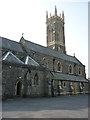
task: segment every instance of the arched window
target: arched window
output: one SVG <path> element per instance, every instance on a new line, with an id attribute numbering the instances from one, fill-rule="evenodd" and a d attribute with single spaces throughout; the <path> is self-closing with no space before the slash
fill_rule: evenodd
<path id="1" fill-rule="evenodd" d="M 62 66 L 60 62 L 58 62 L 57 65 L 57 71 L 62 71 Z"/>
<path id="2" fill-rule="evenodd" d="M 37 72 L 34 77 L 34 85 L 38 85 L 39 84 Z"/>
<path id="3" fill-rule="evenodd" d="M 51 41 L 53 41 L 53 29 L 51 29 Z"/>
<path id="4" fill-rule="evenodd" d="M 84 87 L 84 83 L 82 81 L 81 85 L 82 83 L 82 87 Z"/>
<path id="5" fill-rule="evenodd" d="M 63 43 L 63 29 L 61 27 L 59 30 L 59 38 L 62 45 Z"/>
<path id="6" fill-rule="evenodd" d="M 65 81 L 63 86 L 65 87 L 66 86 Z"/>
<path id="7" fill-rule="evenodd" d="M 72 65 L 70 65 L 69 68 L 69 73 L 72 73 L 73 72 L 72 67 Z"/>
<path id="8" fill-rule="evenodd" d="M 78 69 L 78 74 L 81 75 L 81 68 Z"/>

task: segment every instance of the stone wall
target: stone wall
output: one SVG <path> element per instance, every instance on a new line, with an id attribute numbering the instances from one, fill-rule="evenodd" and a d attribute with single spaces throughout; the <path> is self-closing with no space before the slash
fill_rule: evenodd
<path id="1" fill-rule="evenodd" d="M 67 94 L 77 94 L 88 93 L 88 83 L 82 82 L 68 81 L 55 80 L 53 81 L 54 91 L 54 96 L 60 95 L 64 94 L 62 95 Z"/>
<path id="2" fill-rule="evenodd" d="M 3 93 L 3 97 L 10 97 L 17 96 L 17 86 L 18 82 L 21 82 L 22 84 L 22 91 L 21 96 L 42 96 L 47 95 L 48 91 L 44 91 L 47 90 L 44 88 L 47 88 L 47 82 L 48 84 L 47 80 L 48 80 L 46 76 L 47 76 L 46 73 L 47 75 L 47 71 L 45 72 L 46 71 L 42 68 L 38 67 L 39 68 L 35 67 L 26 65 L 14 64 L 9 63 L 5 62 L 3 62 L 2 73 L 2 83 Z M 34 77 L 37 72 L 38 78 L 38 85 L 34 85 Z"/>
<path id="3" fill-rule="evenodd" d="M 53 58 L 55 57 L 45 55 L 37 52 L 31 51 L 33 50 L 28 50 L 28 53 L 26 54 L 28 54 L 41 65 L 48 68 L 50 71 L 56 71 L 57 73 L 57 64 L 59 61 L 62 65 L 62 71 L 60 72 L 68 74 L 69 72 L 69 67 L 71 64 L 72 68 L 72 72 L 73 70 L 72 74 L 76 75 L 79 76 L 77 75 L 85 77 L 86 76 L 85 73 L 85 66 L 83 65 L 78 64 L 68 61 L 63 60 L 58 58 Z M 79 70 L 80 67 L 81 69 L 81 74 L 80 75 L 78 74 Z"/>
<path id="4" fill-rule="evenodd" d="M 33 51 L 27 48 L 29 47 L 25 46 L 23 54 L 16 51 L 13 51 L 11 50 L 12 53 L 21 60 L 28 55 L 31 57 L 41 65 L 38 67 L 22 64 L 11 63 L 3 61 L 2 70 L 2 92 L 3 98 L 6 97 L 14 97 L 19 95 L 20 96 L 27 96 L 31 97 L 44 96 L 52 96 L 60 94 L 71 94 L 86 93 L 88 90 L 88 83 L 82 83 L 84 84 L 83 88 L 84 89 L 80 90 L 80 84 L 83 84 L 79 82 L 68 81 L 56 80 L 53 79 L 54 76 L 51 73 L 51 71 L 67 74 L 72 74 L 76 76 L 81 76 L 83 76 L 85 79 L 85 66 L 81 64 L 77 64 L 72 62 L 63 60 L 64 59 L 55 58 L 52 56 L 50 56 Z M 35 77 L 36 73 L 38 76 L 38 83 L 37 86 L 34 82 Z M 58 72 L 57 67 L 59 61 L 62 67 L 61 71 L 59 71 Z M 70 64 L 72 67 L 72 73 L 69 73 L 69 68 Z M 3 50 L 3 55 L 7 53 L 9 51 L 4 49 Z M 81 68 L 81 74 L 79 75 L 78 72 L 79 68 Z M 70 86 L 71 82 L 73 84 Z M 16 90 L 19 88 L 21 90 Z M 62 81 L 62 83 L 60 82 Z"/>

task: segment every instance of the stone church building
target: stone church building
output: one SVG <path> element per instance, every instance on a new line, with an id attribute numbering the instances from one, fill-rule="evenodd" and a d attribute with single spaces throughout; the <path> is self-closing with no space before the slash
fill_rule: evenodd
<path id="1" fill-rule="evenodd" d="M 42 46 L 27 40 L 22 36 L 19 42 L 16 42 L 3 37 L 0 37 L 0 41 L 2 41 L 2 45 L 0 47 L 2 47 L 2 97 L 5 98 L 21 96 L 26 97 L 31 97 L 50 96 L 56 96 L 66 94 L 72 94 L 87 93 L 88 91 L 88 81 L 86 78 L 85 69 L 85 65 L 82 64 L 75 56 L 71 56 L 66 54 L 65 38 L 65 34 L 64 25 L 65 24 L 64 17 L 64 12 L 62 12 L 62 16 L 58 16 L 57 13 L 57 9 L 55 6 L 55 12 L 53 16 L 48 17 L 48 12 L 46 12 L 46 16 L 47 40 L 47 47 Z"/>

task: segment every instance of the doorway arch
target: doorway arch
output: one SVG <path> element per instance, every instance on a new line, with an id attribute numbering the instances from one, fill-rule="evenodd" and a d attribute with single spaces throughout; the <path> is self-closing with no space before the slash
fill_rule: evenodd
<path id="1" fill-rule="evenodd" d="M 16 95 L 18 96 L 22 96 L 23 85 L 22 81 L 18 81 L 16 84 Z"/>

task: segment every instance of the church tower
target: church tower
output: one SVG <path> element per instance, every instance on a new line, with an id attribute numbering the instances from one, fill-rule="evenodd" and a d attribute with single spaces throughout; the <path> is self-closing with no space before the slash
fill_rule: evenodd
<path id="1" fill-rule="evenodd" d="M 64 13 L 62 10 L 62 18 L 60 13 L 60 16 L 57 15 L 57 9 L 55 5 L 55 12 L 53 16 L 52 17 L 50 12 L 50 19 L 48 16 L 48 12 L 46 12 L 46 22 L 47 34 L 46 32 L 47 36 L 47 47 L 48 47 L 55 50 L 59 51 L 66 54 L 65 44 L 65 40 L 64 27 L 65 22 L 64 21 Z"/>

